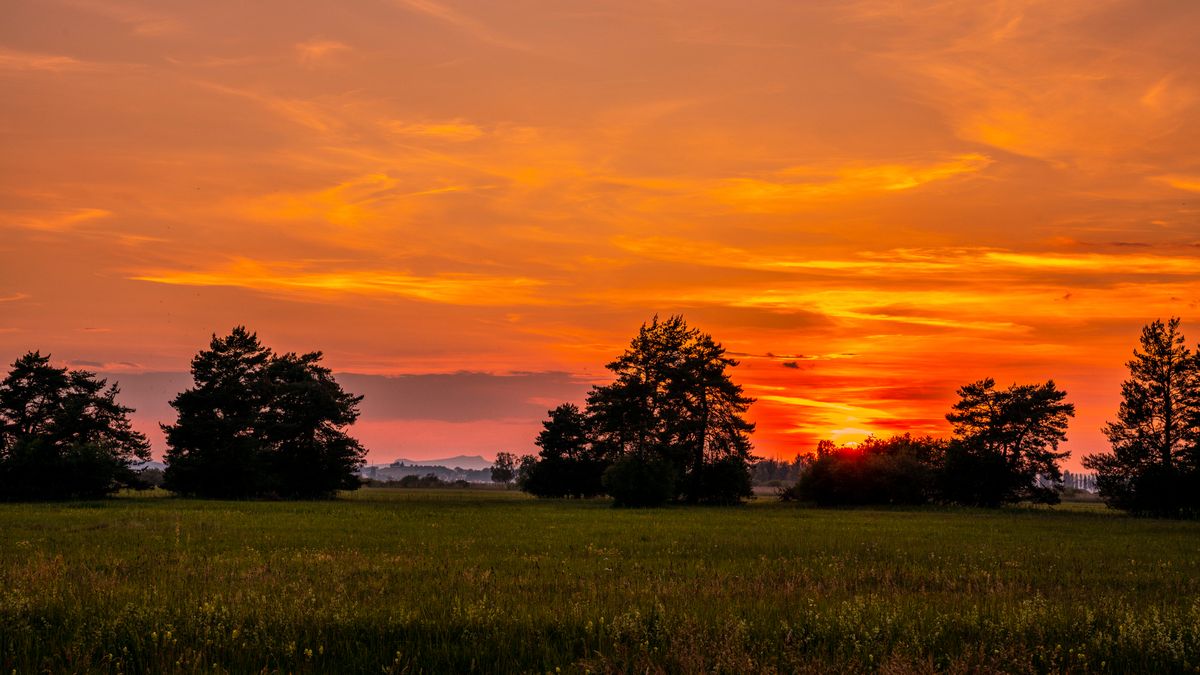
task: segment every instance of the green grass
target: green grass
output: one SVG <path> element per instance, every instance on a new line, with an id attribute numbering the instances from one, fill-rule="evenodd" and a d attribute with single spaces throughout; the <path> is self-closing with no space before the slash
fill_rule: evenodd
<path id="1" fill-rule="evenodd" d="M 761 500 L 745 507 L 613 510 L 604 502 L 545 502 L 496 491 L 364 490 L 331 503 L 227 502 L 135 497 L 77 504 L 0 505 L 0 672 L 535 672 L 824 672 L 832 671 L 1192 672 L 1200 662 L 1200 523 L 1130 519 L 1086 503 L 1053 509 L 967 510 L 816 510 Z"/>

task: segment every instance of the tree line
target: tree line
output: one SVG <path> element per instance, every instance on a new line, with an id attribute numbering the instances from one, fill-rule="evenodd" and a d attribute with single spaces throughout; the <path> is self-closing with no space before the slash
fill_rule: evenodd
<path id="1" fill-rule="evenodd" d="M 357 418 L 361 397 L 346 393 L 323 365 L 321 352 L 275 354 L 242 326 L 223 338 L 213 335 L 209 348 L 198 353 L 190 362 L 194 386 L 178 394 L 170 403 L 178 415 L 176 423 L 162 426 L 167 442 L 163 487 L 180 495 L 219 498 L 320 498 L 360 486 L 357 474 L 367 451 L 345 431 Z M 38 351 L 20 357 L 0 385 L 0 500 L 97 498 L 127 487 L 147 486 L 131 466 L 150 459 L 150 446 L 145 436 L 133 430 L 128 416 L 134 411 L 115 402 L 119 389 L 87 371 L 56 368 Z"/>
<path id="2" fill-rule="evenodd" d="M 622 354 L 606 366 L 614 380 L 589 391 L 584 408 L 566 402 L 550 411 L 536 440 L 538 455 L 499 454 L 491 476 L 540 497 L 611 497 L 618 506 L 653 506 L 669 502 L 735 504 L 750 496 L 752 479 L 794 482 L 781 496 L 820 504 L 943 503 L 994 506 L 1020 501 L 1056 503 L 1065 484 L 1060 462 L 1069 454 L 1059 450 L 1075 408 L 1053 381 L 1000 388 L 991 378 L 964 385 L 946 417 L 953 430 L 949 439 L 905 434 L 841 446 L 822 440 L 814 453 L 792 462 L 755 462 L 750 438 L 755 426 L 744 417 L 753 402 L 729 373 L 739 363 L 713 338 L 674 316 L 645 323 Z M 162 427 L 167 443 L 163 486 L 180 495 L 225 498 L 320 498 L 358 487 L 366 451 L 346 430 L 357 420 L 362 397 L 345 392 L 321 363 L 321 352 L 276 354 L 242 326 L 198 352 L 191 362 L 193 385 L 170 401 L 178 420 Z M 149 459 L 149 442 L 129 424 L 130 409 L 117 403 L 118 387 L 87 371 L 53 367 L 48 357 L 32 351 L 18 359 L 0 385 L 0 500 L 92 498 L 144 484 L 132 467 Z M 1129 367 L 1116 420 L 1104 426 L 1112 450 L 1083 458 L 1100 496 L 1112 507 L 1143 515 L 1190 517 L 1200 514 L 1200 352 L 1188 349 L 1178 317 L 1145 325 Z"/>
<path id="3" fill-rule="evenodd" d="M 991 377 L 962 386 L 946 418 L 953 430 L 950 438 L 903 434 L 840 446 L 830 441 L 820 441 L 815 452 L 790 462 L 753 460 L 749 438 L 754 426 L 743 418 L 752 401 L 733 383 L 727 370 L 737 365 L 711 337 L 687 326 L 682 317 L 657 318 L 643 326 L 624 353 L 606 367 L 615 375 L 613 383 L 593 388 L 583 409 L 567 403 L 550 410 L 537 439 L 538 454 L 518 458 L 505 452 L 496 480 L 514 479 L 520 488 L 538 497 L 589 497 L 608 493 L 617 505 L 644 506 L 676 501 L 695 503 L 737 503 L 750 494 L 751 477 L 793 484 L 780 494 L 785 499 L 829 505 L 946 503 L 990 507 L 1018 502 L 1057 503 L 1067 484 L 1060 464 L 1070 454 L 1059 449 L 1076 408 L 1054 381 L 999 387 Z M 1122 385 L 1122 404 L 1116 420 L 1105 427 L 1113 451 L 1085 456 L 1083 465 L 1096 473 L 1085 480 L 1071 475 L 1069 488 L 1094 487 L 1109 506 L 1142 515 L 1195 516 L 1200 512 L 1200 354 L 1187 349 L 1177 318 L 1147 324 L 1129 366 L 1131 378 Z"/>

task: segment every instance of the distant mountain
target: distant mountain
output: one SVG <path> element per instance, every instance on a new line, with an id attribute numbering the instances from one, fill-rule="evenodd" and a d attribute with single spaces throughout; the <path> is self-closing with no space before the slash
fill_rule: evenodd
<path id="1" fill-rule="evenodd" d="M 481 470 L 488 469 L 492 466 L 493 462 L 477 455 L 472 456 L 460 455 L 452 457 L 423 460 L 415 460 L 402 458 L 395 460 L 394 464 L 402 463 L 407 465 L 430 466 L 442 466 L 448 468 L 458 468 L 474 470 Z"/>

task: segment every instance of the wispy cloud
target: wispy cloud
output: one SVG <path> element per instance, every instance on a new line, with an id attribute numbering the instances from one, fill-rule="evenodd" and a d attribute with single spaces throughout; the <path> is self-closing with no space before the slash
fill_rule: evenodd
<path id="1" fill-rule="evenodd" d="M 933 182 L 981 172 L 993 161 L 988 157 L 977 153 L 970 153 L 932 163 L 858 165 L 839 167 L 790 167 L 765 178 L 731 178 L 712 189 L 711 193 L 717 200 L 746 206 L 752 209 L 757 204 L 767 208 L 773 203 L 810 200 L 843 196 L 856 196 L 864 193 L 908 190 Z"/>
<path id="2" fill-rule="evenodd" d="M 349 267 L 329 269 L 317 265 L 285 261 L 263 261 L 241 258 L 224 265 L 202 270 L 155 269 L 133 273 L 129 279 L 170 285 L 239 287 L 258 291 L 296 294 L 309 299 L 318 298 L 320 293 L 347 293 L 385 297 L 390 296 L 437 303 L 474 306 L 540 304 L 544 302 L 537 292 L 544 282 L 526 278 L 464 273 L 448 273 L 423 276 L 385 269 L 362 269 Z"/>
<path id="3" fill-rule="evenodd" d="M 41 211 L 31 213 L 25 212 L 9 212 L 3 215 L 0 225 L 6 224 L 25 229 L 58 232 L 70 230 L 90 221 L 106 218 L 113 215 L 111 211 L 99 208 L 77 208 L 66 210 Z"/>
<path id="4" fill-rule="evenodd" d="M 0 48 L 0 70 L 49 72 L 53 73 L 79 71 L 88 71 L 100 69 L 98 65 L 63 55 L 56 55 L 27 52 L 5 48 Z"/>
<path id="5" fill-rule="evenodd" d="M 776 272 L 817 273 L 830 275 L 911 277 L 918 274 L 925 278 L 960 276 L 966 269 L 975 274 L 1008 272 L 1022 275 L 1031 268 L 1046 273 L 1073 273 L 1088 272 L 1125 275 L 1188 276 L 1200 274 L 1200 263 L 1191 255 L 1158 255 L 1115 253 L 1088 253 L 1070 254 L 1042 251 L 1016 251 L 974 247 L 964 247 L 863 251 L 846 258 L 811 257 L 807 258 L 781 256 L 777 253 L 727 246 L 719 243 L 657 237 L 647 238 L 619 236 L 613 242 L 626 251 L 651 258 L 703 265 Z"/>
<path id="6" fill-rule="evenodd" d="M 63 0 L 68 4 L 84 10 L 125 24 L 133 34 L 144 37 L 165 37 L 175 35 L 183 30 L 183 24 L 177 18 L 158 12 L 148 10 L 134 5 L 108 0 Z"/>
<path id="7" fill-rule="evenodd" d="M 352 178 L 331 187 L 308 191 L 267 194 L 240 204 L 237 208 L 254 220 L 289 221 L 319 220 L 344 227 L 369 225 L 377 221 L 381 214 L 392 205 L 394 215 L 394 205 L 405 200 L 466 191 L 469 187 L 460 185 L 413 186 L 399 178 L 383 173 Z"/>
<path id="8" fill-rule="evenodd" d="M 531 46 L 501 33 L 474 18 L 459 11 L 445 4 L 428 0 L 393 0 L 403 8 L 437 20 L 453 27 L 489 45 L 519 51 L 533 51 Z"/>
<path id="9" fill-rule="evenodd" d="M 484 135 L 484 131 L 477 125 L 460 121 L 454 121 L 431 123 L 413 123 L 398 121 L 388 121 L 385 126 L 392 132 L 403 136 L 412 136 L 459 142 L 476 140 Z"/>
<path id="10" fill-rule="evenodd" d="M 297 57 L 302 64 L 310 66 L 314 65 L 337 53 L 349 51 L 351 48 L 346 44 L 332 40 L 314 38 L 295 45 Z"/>
<path id="11" fill-rule="evenodd" d="M 1200 192 L 1200 175 L 1187 175 L 1173 174 L 1158 177 L 1158 180 L 1177 189 L 1192 192 Z"/>

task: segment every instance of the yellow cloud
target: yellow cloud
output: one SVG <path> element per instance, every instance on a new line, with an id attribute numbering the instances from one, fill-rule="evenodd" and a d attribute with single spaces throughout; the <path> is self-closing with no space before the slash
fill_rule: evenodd
<path id="1" fill-rule="evenodd" d="M 521 277 L 506 277 L 461 273 L 451 273 L 423 276 L 383 269 L 354 269 L 314 270 L 302 263 L 253 260 L 240 257 L 227 265 L 202 271 L 154 270 L 136 273 L 130 279 L 172 285 L 195 286 L 229 286 L 269 292 L 281 292 L 313 296 L 324 292 L 399 297 L 451 305 L 500 306 L 544 303 L 536 292 L 543 282 Z"/>
<path id="2" fill-rule="evenodd" d="M 475 140 L 484 135 L 484 131 L 479 127 L 473 124 L 458 121 L 437 123 L 406 123 L 398 121 L 390 121 L 384 125 L 393 132 L 402 135 L 424 137 L 458 142 Z"/>
<path id="3" fill-rule="evenodd" d="M 353 178 L 326 189 L 309 192 L 275 193 L 254 199 L 240 208 L 251 218 L 258 220 L 293 220 L 320 219 L 333 224 L 345 227 L 361 225 L 377 216 L 382 203 L 400 199 L 457 192 L 469 189 L 465 186 L 449 185 L 406 191 L 401 185 L 401 181 L 385 173 L 378 173 Z"/>
<path id="4" fill-rule="evenodd" d="M 983 248 L 900 249 L 878 252 L 861 252 L 849 258 L 794 258 L 768 252 L 725 246 L 718 243 L 658 237 L 639 238 L 620 236 L 613 239 L 613 243 L 625 251 L 653 259 L 729 268 L 777 271 L 844 273 L 855 276 L 908 276 L 914 274 L 960 273 L 965 269 L 1015 273 L 1029 269 L 1066 272 L 1102 272 L 1114 274 L 1157 274 L 1190 275 L 1200 274 L 1200 262 L 1193 256 L 1111 254 L 1103 253 L 1065 254 L 1041 252 L 1022 252 Z"/>
<path id="5" fill-rule="evenodd" d="M 1171 175 L 1159 176 L 1157 179 L 1177 189 L 1194 192 L 1200 192 L 1200 176 L 1175 174 Z"/>
<path id="6" fill-rule="evenodd" d="M 1109 274 L 1166 274 L 1195 275 L 1200 274 L 1200 260 L 1193 256 L 1165 256 L 1098 254 L 1063 255 L 1040 253 L 1022 253 L 998 251 L 989 251 L 982 254 L 983 261 L 997 263 L 1002 266 L 1067 271 L 1086 271 Z"/>
<path id="7" fill-rule="evenodd" d="M 112 212 L 104 209 L 96 208 L 79 208 L 69 210 L 55 211 L 48 213 L 29 216 L 13 215 L 11 222 L 17 226 L 26 229 L 45 231 L 66 231 L 84 222 L 111 216 Z"/>
<path id="8" fill-rule="evenodd" d="M 710 194 L 719 201 L 737 204 L 803 200 L 912 189 L 932 182 L 982 171 L 993 162 L 989 157 L 976 153 L 967 153 L 934 164 L 891 164 L 838 167 L 828 170 L 812 167 L 793 167 L 777 173 L 773 179 L 737 178 L 727 180 L 711 190 Z"/>

